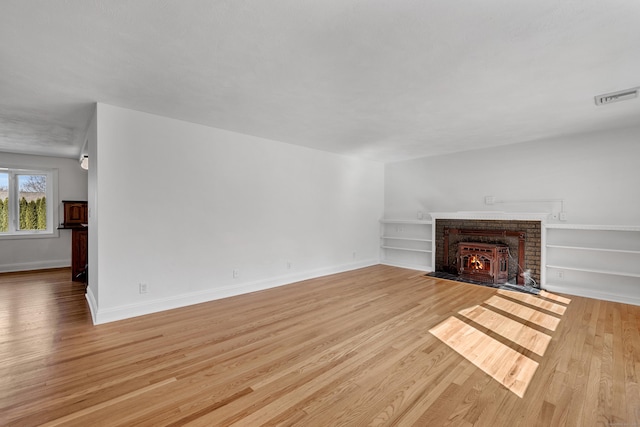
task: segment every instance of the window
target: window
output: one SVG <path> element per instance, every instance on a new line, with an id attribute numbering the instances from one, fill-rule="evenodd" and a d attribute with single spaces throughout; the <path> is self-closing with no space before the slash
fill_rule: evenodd
<path id="1" fill-rule="evenodd" d="M 54 210 L 53 210 L 55 171 L 0 168 L 0 238 L 8 236 L 34 237 L 40 235 L 50 235 L 54 233 Z"/>

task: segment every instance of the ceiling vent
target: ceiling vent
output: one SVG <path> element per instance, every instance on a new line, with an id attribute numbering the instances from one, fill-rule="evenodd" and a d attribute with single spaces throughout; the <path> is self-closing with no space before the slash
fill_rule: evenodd
<path id="1" fill-rule="evenodd" d="M 616 92 L 595 96 L 595 101 L 596 105 L 602 105 L 620 101 L 627 100 L 638 97 L 638 92 L 639 88 L 638 87 Z"/>

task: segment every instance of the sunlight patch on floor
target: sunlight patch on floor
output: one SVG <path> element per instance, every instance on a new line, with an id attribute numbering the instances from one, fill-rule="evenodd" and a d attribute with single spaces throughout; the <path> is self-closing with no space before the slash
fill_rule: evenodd
<path id="1" fill-rule="evenodd" d="M 554 313 L 560 316 L 566 311 L 566 306 L 557 303 L 570 304 L 569 299 L 545 292 L 544 299 L 531 295 L 509 291 L 499 290 L 497 295 L 492 296 L 481 305 L 472 306 L 458 312 L 459 317 L 453 316 L 433 328 L 429 332 L 515 394 L 522 398 L 539 365 L 536 361 L 473 326 L 473 323 L 492 332 L 522 348 L 542 357 L 551 341 L 550 333 L 556 329 L 561 319 L 548 313 Z M 548 334 L 524 323 L 533 324 L 548 330 Z M 508 317 L 498 311 L 510 315 Z"/>
<path id="2" fill-rule="evenodd" d="M 501 297 L 497 296 L 494 296 L 485 301 L 485 304 L 520 318 L 525 321 L 531 322 L 537 325 L 545 328 L 551 331 L 555 331 L 559 323 L 560 319 L 556 317 Z"/>
<path id="3" fill-rule="evenodd" d="M 491 330 L 533 352 L 541 356 L 544 354 L 551 339 L 550 336 L 537 330 L 497 313 L 479 306 L 475 306 L 468 309 L 462 310 L 458 313 L 486 328 Z"/>
<path id="4" fill-rule="evenodd" d="M 518 300 L 532 306 L 534 306 L 542 309 L 556 314 L 563 315 L 566 310 L 566 306 L 545 300 L 533 295 L 510 291 L 502 290 L 498 290 L 498 294 L 506 296 L 509 298 Z"/>
<path id="5" fill-rule="evenodd" d="M 543 290 L 541 290 L 539 295 L 542 297 L 549 299 L 568 305 L 571 301 L 571 299 L 557 295 L 555 295 Z"/>
<path id="6" fill-rule="evenodd" d="M 430 332 L 483 371 L 517 395 L 522 398 L 537 368 L 538 363 L 510 348 L 475 328 L 454 317 L 451 317 L 444 322 L 434 328 Z"/>

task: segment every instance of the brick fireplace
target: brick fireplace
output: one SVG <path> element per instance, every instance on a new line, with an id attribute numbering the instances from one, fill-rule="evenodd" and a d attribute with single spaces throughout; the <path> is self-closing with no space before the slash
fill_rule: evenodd
<path id="1" fill-rule="evenodd" d="M 524 285 L 522 274 L 525 270 L 530 270 L 531 277 L 536 283 L 541 284 L 541 220 L 498 219 L 439 218 L 434 214 L 435 225 L 434 230 L 434 261 L 435 271 L 456 275 L 462 278 L 484 283 L 497 284 L 508 282 Z"/>

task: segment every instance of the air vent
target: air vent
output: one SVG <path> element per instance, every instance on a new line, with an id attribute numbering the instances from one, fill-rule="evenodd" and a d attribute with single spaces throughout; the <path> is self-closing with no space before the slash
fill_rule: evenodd
<path id="1" fill-rule="evenodd" d="M 595 101 L 596 105 L 602 105 L 620 101 L 632 99 L 638 97 L 638 87 L 625 90 L 596 96 Z"/>

